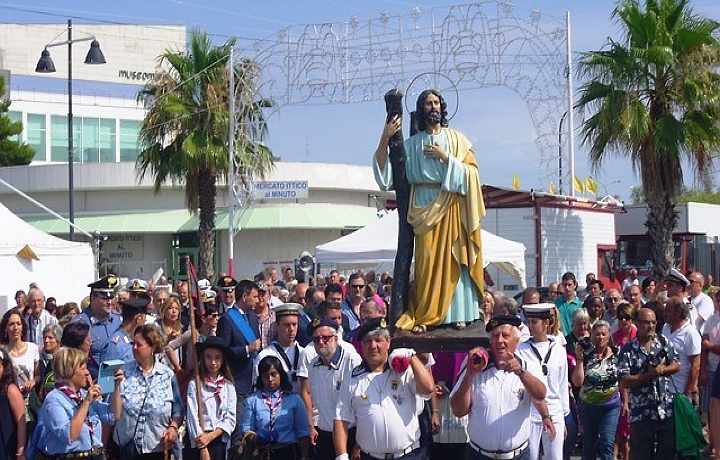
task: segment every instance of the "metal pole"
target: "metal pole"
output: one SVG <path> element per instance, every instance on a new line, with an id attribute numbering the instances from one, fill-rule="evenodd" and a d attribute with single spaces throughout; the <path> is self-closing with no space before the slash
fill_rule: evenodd
<path id="1" fill-rule="evenodd" d="M 570 196 L 575 196 L 575 157 L 574 134 L 574 121 L 573 110 L 574 106 L 573 83 L 572 50 L 570 11 L 566 12 L 567 56 L 567 82 L 568 104 L 568 129 L 569 157 L 570 179 Z"/>
<path id="2" fill-rule="evenodd" d="M 229 121 L 228 144 L 229 163 L 228 178 L 228 240 L 228 273 L 233 277 L 234 240 L 235 200 L 234 196 L 235 178 L 235 166 L 234 157 L 235 149 L 234 145 L 235 129 L 235 90 L 234 67 L 234 47 L 231 46 L 229 56 L 228 68 L 229 72 Z"/>
<path id="3" fill-rule="evenodd" d="M 558 180 L 559 178 L 558 187 L 558 194 L 563 196 L 563 170 L 562 147 L 562 128 L 565 118 L 568 114 L 567 110 L 562 116 L 559 123 L 558 134 Z"/>
<path id="4" fill-rule="evenodd" d="M 68 87 L 68 160 L 69 202 L 68 206 L 69 220 L 74 225 L 74 179 L 73 172 L 74 166 L 73 143 L 73 121 L 72 98 L 72 22 L 69 18 L 67 22 L 68 46 L 68 79 L 67 83 Z M 69 228 L 69 239 L 71 242 L 74 238 L 74 228 L 72 224 Z"/>

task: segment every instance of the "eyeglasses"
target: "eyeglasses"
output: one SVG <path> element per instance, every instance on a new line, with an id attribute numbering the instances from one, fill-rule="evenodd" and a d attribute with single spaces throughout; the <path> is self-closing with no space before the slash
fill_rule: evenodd
<path id="1" fill-rule="evenodd" d="M 336 336 L 333 335 L 321 335 L 317 336 L 313 336 L 313 342 L 316 343 L 326 343 L 330 341 L 330 340 Z"/>
<path id="2" fill-rule="evenodd" d="M 620 315 L 619 317 L 618 315 L 618 319 L 622 321 L 628 320 L 632 320 L 633 319 L 629 316 L 624 315 Z"/>
<path id="3" fill-rule="evenodd" d="M 363 284 L 355 284 L 350 286 L 354 289 L 361 289 L 365 287 L 365 285 Z"/>
<path id="4" fill-rule="evenodd" d="M 234 293 L 235 289 L 236 288 L 223 288 L 223 291 L 226 293 Z"/>

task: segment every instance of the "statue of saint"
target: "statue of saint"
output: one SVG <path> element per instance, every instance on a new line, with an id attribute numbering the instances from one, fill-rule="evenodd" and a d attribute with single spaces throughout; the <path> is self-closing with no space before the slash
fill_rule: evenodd
<path id="1" fill-rule="evenodd" d="M 418 132 L 404 141 L 406 175 L 411 188 L 407 221 L 412 225 L 415 237 L 414 289 L 409 297 L 408 308 L 395 323 L 397 328 L 418 333 L 426 331 L 427 327 L 449 324 L 461 329 L 468 323 L 480 318 L 481 292 L 484 284 L 481 241 L 481 220 L 485 212 L 477 164 L 470 141 L 461 133 L 448 127 L 446 102 L 438 91 L 431 89 L 422 92 L 417 101 Z M 379 187 L 384 190 L 392 189 L 392 167 L 388 158 L 388 145 L 390 138 L 401 129 L 401 117 L 395 116 L 387 120 L 374 156 L 374 174 Z"/>

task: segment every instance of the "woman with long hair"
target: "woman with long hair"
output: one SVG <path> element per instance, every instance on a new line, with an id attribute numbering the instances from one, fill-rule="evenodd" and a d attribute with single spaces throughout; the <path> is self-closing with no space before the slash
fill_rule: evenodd
<path id="1" fill-rule="evenodd" d="M 200 398 L 203 405 L 203 423 L 200 425 L 195 380 L 190 381 L 186 395 L 188 438 L 189 448 L 185 449 L 183 457 L 187 460 L 225 460 L 227 446 L 236 424 L 236 394 L 232 376 L 228 366 L 227 359 L 228 348 L 223 339 L 211 336 L 196 344 L 199 366 L 199 374 L 201 383 Z"/>
<path id="2" fill-rule="evenodd" d="M 167 342 L 173 340 L 182 334 L 182 325 L 180 317 L 181 309 L 181 305 L 178 297 L 173 295 L 168 298 L 162 305 L 160 312 L 160 318 L 157 325 L 160 327 Z"/>
<path id="3" fill-rule="evenodd" d="M 279 359 L 274 356 L 267 356 L 259 362 L 255 392 L 246 399 L 239 428 L 246 439 L 255 443 L 254 458 L 265 460 L 309 460 L 309 427 L 306 409 L 302 400 L 293 390 L 292 384 Z"/>
<path id="4" fill-rule="evenodd" d="M 24 397 L 16 383 L 16 378 L 12 361 L 6 349 L 0 348 L 0 460 L 25 460 L 25 449 L 27 437 L 27 432 Z"/>

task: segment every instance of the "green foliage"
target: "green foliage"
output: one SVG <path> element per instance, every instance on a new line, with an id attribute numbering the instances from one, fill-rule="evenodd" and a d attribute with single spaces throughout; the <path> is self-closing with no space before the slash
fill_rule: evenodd
<path id="1" fill-rule="evenodd" d="M 10 138 L 19 134 L 23 131 L 21 122 L 13 122 L 7 114 L 10 105 L 10 101 L 4 101 L 0 100 L 0 167 L 10 166 L 25 165 L 29 164 L 32 160 L 34 156 L 34 151 L 31 146 L 24 143 L 12 140 Z M 0 94 L 4 93 L 5 82 L 4 78 L 0 77 Z"/>
<path id="2" fill-rule="evenodd" d="M 684 189 L 677 197 L 677 203 L 684 203 L 693 202 L 715 204 L 720 204 L 720 191 L 712 191 L 693 189 Z M 645 199 L 642 193 L 642 190 L 640 186 L 636 186 L 631 189 L 631 199 L 633 204 L 645 204 Z"/>

